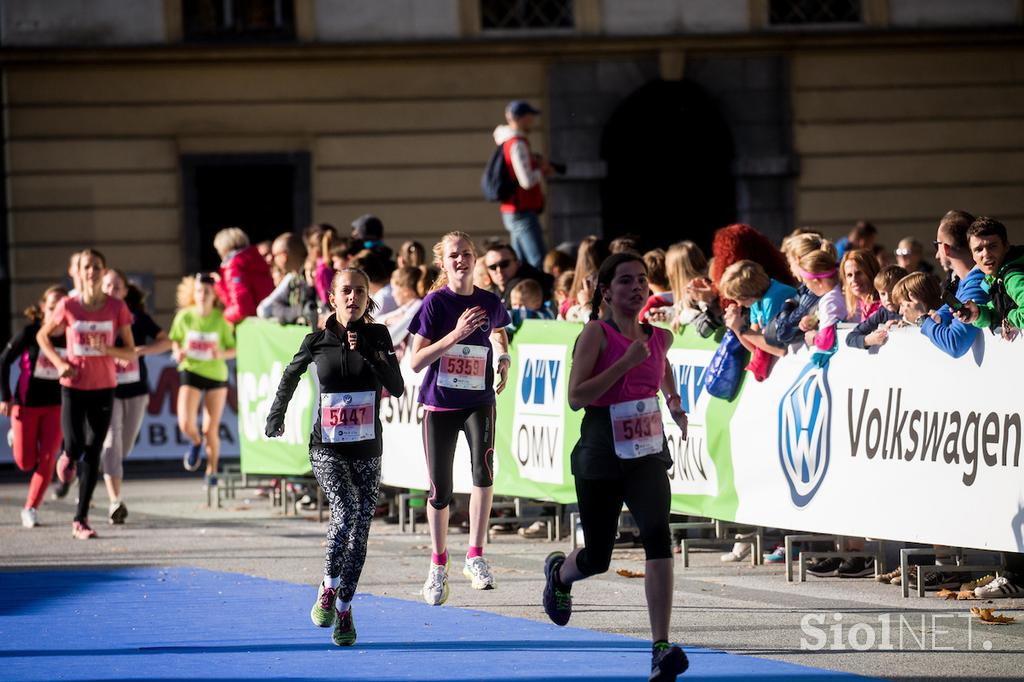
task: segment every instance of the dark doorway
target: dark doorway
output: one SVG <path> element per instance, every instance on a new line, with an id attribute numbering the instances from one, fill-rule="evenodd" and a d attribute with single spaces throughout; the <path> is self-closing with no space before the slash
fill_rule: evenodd
<path id="1" fill-rule="evenodd" d="M 735 221 L 735 182 L 732 171 L 733 147 L 730 133 L 722 117 L 702 88 L 685 80 L 676 82 L 658 80 L 645 85 L 624 100 L 611 117 L 604 130 L 601 154 L 607 165 L 607 174 L 601 188 L 604 236 L 609 239 L 629 232 L 643 238 L 645 248 L 664 247 L 684 239 L 693 240 L 710 255 L 711 238 L 714 230 Z"/>
<path id="2" fill-rule="evenodd" d="M 214 235 L 225 227 L 240 227 L 247 233 L 252 244 L 272 239 L 284 232 L 300 230 L 311 222 L 310 171 L 310 157 L 307 152 L 284 154 L 187 155 L 182 157 L 182 164 L 185 211 L 185 263 L 188 271 L 216 270 L 221 262 L 213 246 Z"/>

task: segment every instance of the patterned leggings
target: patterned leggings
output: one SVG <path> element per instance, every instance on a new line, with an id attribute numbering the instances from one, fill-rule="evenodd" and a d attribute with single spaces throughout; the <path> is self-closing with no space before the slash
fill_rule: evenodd
<path id="1" fill-rule="evenodd" d="M 327 538 L 324 573 L 328 576 L 341 578 L 338 599 L 349 603 L 353 598 L 366 556 L 368 534 L 378 498 L 381 470 L 380 457 L 358 460 L 345 458 L 329 448 L 312 446 L 309 453 L 313 472 L 330 505 L 331 512 Z"/>

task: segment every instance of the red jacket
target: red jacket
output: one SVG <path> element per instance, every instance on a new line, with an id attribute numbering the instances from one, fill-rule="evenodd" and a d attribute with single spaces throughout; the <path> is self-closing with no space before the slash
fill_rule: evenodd
<path id="1" fill-rule="evenodd" d="M 256 315 L 257 305 L 273 291 L 274 286 L 269 267 L 255 246 L 250 246 L 239 251 L 220 267 L 220 281 L 214 285 L 216 293 L 225 306 L 224 316 L 231 324 L 236 324 L 244 318 Z"/>
<path id="2" fill-rule="evenodd" d="M 539 213 L 543 211 L 545 203 L 542 189 L 540 183 L 536 184 L 529 189 L 523 189 L 517 180 L 513 195 L 508 199 L 501 202 L 500 209 L 502 213 L 514 213 L 524 211 Z M 513 136 L 502 142 L 503 154 L 506 165 L 511 175 L 515 178 L 511 155 L 511 148 L 517 141 L 521 141 L 529 150 L 529 141 L 523 136 Z M 531 152 L 531 169 L 536 170 L 538 165 Z"/>

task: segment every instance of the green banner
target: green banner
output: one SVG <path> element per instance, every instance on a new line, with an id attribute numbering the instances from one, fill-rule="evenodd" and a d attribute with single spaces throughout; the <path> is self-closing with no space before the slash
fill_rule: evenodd
<path id="1" fill-rule="evenodd" d="M 239 432 L 242 471 L 250 474 L 305 475 L 311 472 L 308 451 L 308 442 L 317 391 L 312 373 L 307 370 L 296 388 L 286 414 L 284 436 L 270 440 L 265 434 L 266 418 L 274 399 L 283 371 L 310 330 L 304 326 L 283 326 L 276 323 L 249 318 L 236 328 L 238 352 L 236 364 L 237 380 Z"/>
<path id="2" fill-rule="evenodd" d="M 570 467 L 570 454 L 579 436 L 583 412 L 568 409 L 567 390 L 572 349 L 582 325 L 558 321 L 527 321 L 516 334 L 509 350 L 512 358 L 507 387 L 498 397 L 495 445 L 495 494 L 564 503 L 575 503 L 575 487 Z M 716 339 L 703 339 L 689 327 L 676 334 L 668 358 L 690 420 L 688 440 L 683 441 L 668 414 L 663 409 L 663 422 L 674 464 L 668 471 L 672 490 L 672 511 L 733 521 L 738 503 L 734 482 L 729 426 L 737 401 L 728 402 L 711 397 L 703 391 L 704 373 L 717 346 Z M 288 410 L 285 437 L 271 440 L 264 436 L 264 423 L 282 373 L 308 329 L 250 320 L 238 327 L 238 369 L 239 425 L 243 472 L 297 476 L 309 472 L 307 440 L 317 393 L 309 372 L 298 386 Z M 405 488 L 429 489 L 421 436 L 423 410 L 414 403 L 423 374 L 414 374 L 405 361 L 402 365 L 407 390 L 402 398 L 384 398 L 381 407 L 384 445 L 382 483 Z M 456 491 L 468 492 L 467 448 L 461 438 L 455 464 Z"/>

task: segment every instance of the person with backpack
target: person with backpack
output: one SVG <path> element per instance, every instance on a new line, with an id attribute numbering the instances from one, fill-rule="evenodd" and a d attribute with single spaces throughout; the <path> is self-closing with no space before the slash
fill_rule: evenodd
<path id="1" fill-rule="evenodd" d="M 987 327 L 995 333 L 1001 332 L 1005 338 L 1013 338 L 1020 329 L 1024 328 L 1024 271 L 1024 246 L 1010 246 L 1006 229 L 1000 221 L 987 217 L 979 217 L 971 225 L 967 232 L 970 250 L 978 267 L 984 275 L 984 287 L 988 290 L 990 302 L 980 304 L 974 301 L 967 301 L 955 314 L 961 321 L 983 329 Z"/>
<path id="2" fill-rule="evenodd" d="M 552 175 L 555 170 L 541 154 L 532 153 L 527 136 L 532 130 L 541 112 L 524 100 L 514 100 L 505 109 L 506 125 L 499 125 L 494 132 L 494 141 L 497 146 L 484 172 L 482 187 L 485 197 L 491 201 L 499 201 L 503 223 L 510 236 L 511 243 L 521 260 L 536 268 L 541 269 L 546 251 L 539 215 L 545 206 L 541 180 Z"/>

